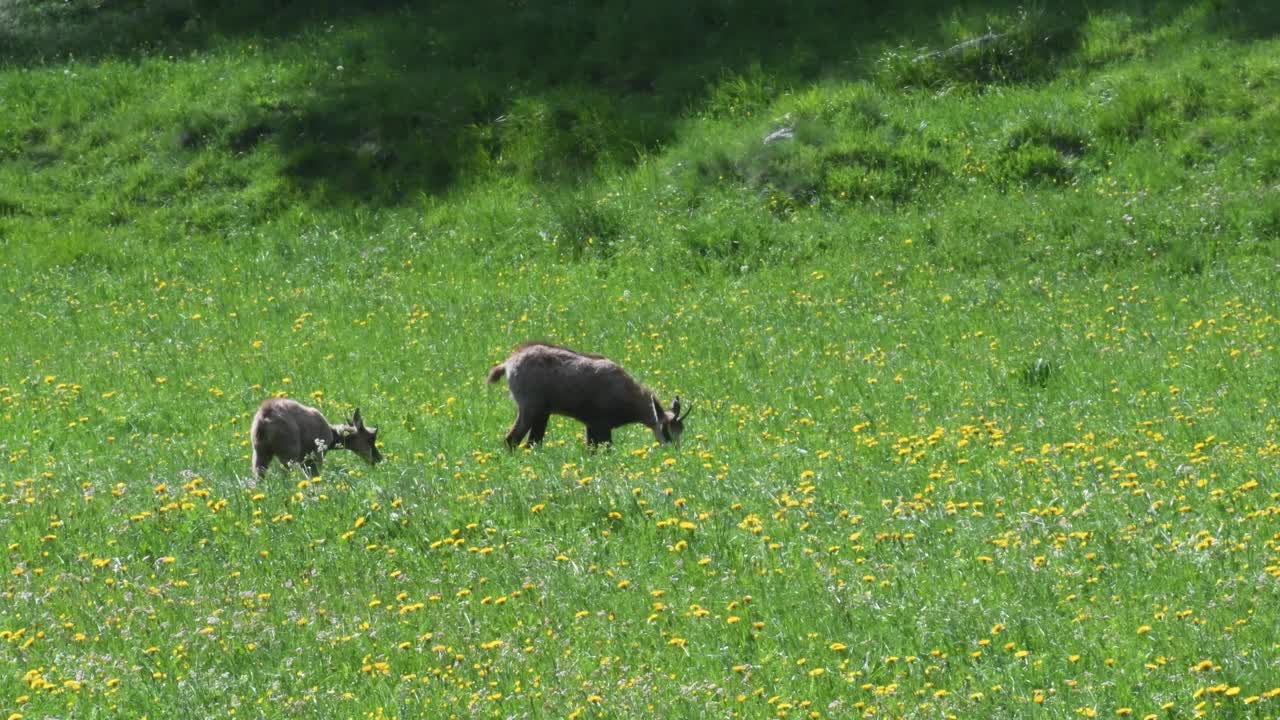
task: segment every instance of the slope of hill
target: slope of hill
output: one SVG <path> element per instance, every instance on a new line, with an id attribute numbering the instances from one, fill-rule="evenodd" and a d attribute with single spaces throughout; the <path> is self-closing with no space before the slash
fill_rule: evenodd
<path id="1" fill-rule="evenodd" d="M 1276 14 L 1266 2 L 1075 3 L 1025 9 L 1011 3 L 812 3 L 799 10 L 777 3 L 404 3 L 0 0 L 0 537 L 6 538 L 0 608 L 0 717 L 234 716 L 275 717 L 1273 717 L 1280 713 L 1275 629 L 1280 623 L 1280 496 L 1275 489 L 1280 388 L 1280 51 Z M 540 337 L 614 357 L 668 402 L 676 394 L 695 404 L 682 447 L 652 446 L 641 428 L 619 430 L 612 451 L 587 452 L 578 425 L 556 418 L 541 449 L 501 451 L 514 408 L 483 376 L 517 341 Z M 334 452 L 317 479 L 278 470 L 256 485 L 249 476 L 248 424 L 257 401 L 289 394 L 340 420 L 357 406 L 385 444 L 379 467 Z"/>

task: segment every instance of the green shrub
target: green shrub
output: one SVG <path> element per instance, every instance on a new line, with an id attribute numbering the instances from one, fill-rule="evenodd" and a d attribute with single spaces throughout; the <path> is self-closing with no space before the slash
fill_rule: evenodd
<path id="1" fill-rule="evenodd" d="M 550 204 L 555 223 L 555 229 L 552 239 L 555 247 L 563 258 L 577 260 L 589 253 L 595 256 L 607 257 L 613 253 L 618 243 L 625 238 L 628 228 L 622 213 L 608 202 L 608 198 L 594 198 L 588 193 L 568 192 L 551 199 Z"/>
<path id="2" fill-rule="evenodd" d="M 995 164 L 995 177 L 1001 182 L 1011 185 L 1049 183 L 1066 183 L 1075 177 L 1089 147 L 1088 141 L 1084 134 L 1074 128 L 1043 118 L 1036 118 L 1020 125 L 1010 133 L 1003 149 L 997 157 Z"/>
<path id="3" fill-rule="evenodd" d="M 756 63 L 742 72 L 727 72 L 711 87 L 704 103 L 702 112 L 706 117 L 718 119 L 755 117 L 769 105 L 777 94 L 776 81 Z"/>
<path id="4" fill-rule="evenodd" d="M 776 191 L 799 203 L 817 202 L 820 185 L 823 154 L 820 149 L 797 138 L 750 146 L 737 165 L 738 173 L 749 187 L 761 191 Z"/>
<path id="5" fill-rule="evenodd" d="M 1026 386 L 1043 388 L 1047 386 L 1050 379 L 1057 371 L 1056 365 L 1050 360 L 1043 358 L 1037 358 L 1023 367 L 1020 375 L 1022 383 Z"/>
<path id="6" fill-rule="evenodd" d="M 1073 168 L 1070 160 L 1054 149 L 1041 144 L 1025 144 L 1002 154 L 998 167 L 999 174 L 1015 184 L 1020 182 L 1033 183 L 1061 183 L 1069 181 L 1073 176 Z"/>
<path id="7" fill-rule="evenodd" d="M 1167 122 L 1171 104 L 1163 88 L 1152 88 L 1145 86 L 1126 88 L 1119 92 L 1101 112 L 1098 121 L 1098 131 L 1102 135 L 1116 141 L 1129 142 L 1149 134 L 1159 129 Z"/>
<path id="8" fill-rule="evenodd" d="M 872 201 L 899 204 L 913 200 L 919 192 L 949 175 L 945 167 L 922 150 L 910 148 L 899 151 L 893 151 L 874 146 L 861 147 L 841 146 L 826 154 L 823 159 L 824 168 L 823 189 L 824 198 L 832 202 L 853 202 Z"/>

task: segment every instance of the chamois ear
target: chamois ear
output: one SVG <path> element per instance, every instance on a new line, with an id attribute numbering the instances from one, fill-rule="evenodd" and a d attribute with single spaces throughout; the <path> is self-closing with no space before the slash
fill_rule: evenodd
<path id="1" fill-rule="evenodd" d="M 651 398 L 655 414 L 655 419 L 660 422 L 663 422 L 665 418 L 665 412 L 656 396 L 651 397 Z"/>
<path id="2" fill-rule="evenodd" d="M 353 413 L 350 423 L 353 426 L 358 429 L 364 428 L 362 417 L 359 408 L 356 408 Z"/>
<path id="3" fill-rule="evenodd" d="M 691 402 L 685 406 L 683 414 L 680 413 L 680 402 L 678 396 L 673 404 L 673 412 L 676 416 L 676 420 L 683 421 L 690 414 L 693 403 Z"/>

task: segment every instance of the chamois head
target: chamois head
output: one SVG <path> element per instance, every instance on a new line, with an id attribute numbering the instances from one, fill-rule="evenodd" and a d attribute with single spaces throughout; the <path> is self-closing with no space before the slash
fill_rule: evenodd
<path id="1" fill-rule="evenodd" d="M 653 399 L 653 405 L 657 420 L 657 424 L 654 428 L 654 435 L 660 443 L 672 442 L 678 444 L 684 428 L 683 422 L 691 409 L 691 404 L 683 409 L 683 413 L 679 396 L 675 397 L 670 410 L 664 410 L 655 395 Z"/>
<path id="2" fill-rule="evenodd" d="M 357 407 L 348 423 L 335 429 L 338 436 L 338 444 L 355 453 L 371 465 L 375 465 L 381 461 L 382 457 L 376 445 L 378 428 L 365 426 L 359 409 Z"/>

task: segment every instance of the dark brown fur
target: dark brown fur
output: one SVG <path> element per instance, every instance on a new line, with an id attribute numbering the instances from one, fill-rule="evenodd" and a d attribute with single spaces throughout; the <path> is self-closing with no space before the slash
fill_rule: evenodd
<path id="1" fill-rule="evenodd" d="M 348 424 L 331 425 L 320 411 L 286 398 L 270 398 L 261 403 L 252 422 L 251 437 L 253 448 L 252 470 L 255 477 L 260 478 L 274 457 L 279 459 L 285 465 L 301 463 L 312 477 L 318 476 L 324 453 L 332 448 L 344 448 L 352 451 L 373 465 L 383 459 L 376 445 L 377 428 L 365 426 L 357 408 Z"/>
<path id="2" fill-rule="evenodd" d="M 544 438 L 549 417 L 554 414 L 571 417 L 585 424 L 587 444 L 610 443 L 612 429 L 632 423 L 640 423 L 650 428 L 659 442 L 676 441 L 683 429 L 683 417 L 680 413 L 680 402 L 677 397 L 670 411 L 664 410 L 654 394 L 631 378 L 619 365 L 601 355 L 582 353 L 560 346 L 539 342 L 520 344 L 507 359 L 489 370 L 487 382 L 494 383 L 505 376 L 517 409 L 517 417 L 506 438 L 507 446 L 515 448 L 528 435 L 530 444 L 537 444 Z"/>

